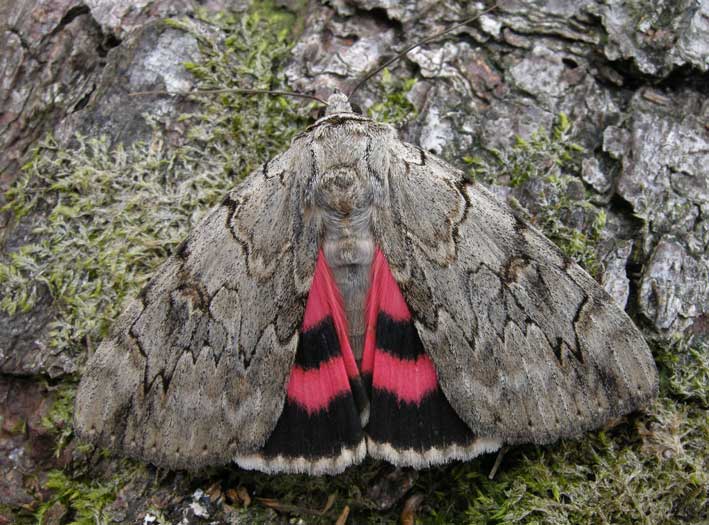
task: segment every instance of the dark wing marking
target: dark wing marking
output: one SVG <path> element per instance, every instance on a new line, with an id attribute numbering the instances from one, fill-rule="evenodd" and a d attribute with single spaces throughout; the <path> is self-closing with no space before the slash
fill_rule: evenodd
<path id="1" fill-rule="evenodd" d="M 340 297 L 324 256 L 320 250 L 307 303 L 295 362 L 288 382 L 285 406 L 276 426 L 262 450 L 247 454 L 238 454 L 234 460 L 242 467 L 271 473 L 278 472 L 321 474 L 336 474 L 353 464 L 360 463 L 366 454 L 366 447 L 359 410 L 354 393 L 362 390 L 361 382 L 347 337 L 346 320 Z"/>
<path id="2" fill-rule="evenodd" d="M 366 430 L 368 451 L 373 457 L 386 460 L 399 466 L 411 466 L 422 468 L 456 459 L 469 459 L 481 453 L 498 449 L 501 443 L 483 438 L 479 440 L 452 408 L 439 385 L 436 370 L 419 337 L 409 310 L 381 251 L 377 249 L 372 266 L 372 282 L 368 304 L 368 333 L 375 333 L 368 339 L 363 358 L 363 372 L 365 383 L 371 385 L 371 415 Z"/>
<path id="3" fill-rule="evenodd" d="M 559 249 L 538 231 L 521 220 L 479 184 L 468 182 L 460 171 L 408 144 L 396 143 L 389 153 L 389 210 L 381 219 L 377 234 L 412 313 L 425 350 L 435 363 L 442 389 L 455 410 L 476 435 L 498 439 L 506 443 L 529 442 L 546 443 L 600 426 L 610 419 L 644 406 L 657 395 L 658 375 L 647 344 L 630 319 L 586 272 L 563 256 Z"/>
<path id="4" fill-rule="evenodd" d="M 194 469 L 230 461 L 237 453 L 262 447 L 273 429 L 284 406 L 286 381 L 295 357 L 307 290 L 313 273 L 317 249 L 314 234 L 300 224 L 299 193 L 290 150 L 269 162 L 267 170 L 257 170 L 235 189 L 196 228 L 115 323 L 109 335 L 88 362 L 77 394 L 75 424 L 79 436 L 100 445 L 116 448 L 133 457 L 168 467 Z"/>

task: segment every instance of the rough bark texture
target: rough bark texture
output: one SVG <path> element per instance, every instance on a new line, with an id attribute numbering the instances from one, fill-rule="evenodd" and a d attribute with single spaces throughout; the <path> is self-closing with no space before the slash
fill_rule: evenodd
<path id="1" fill-rule="evenodd" d="M 515 148 L 517 135 L 532 141 L 538 129 L 552 130 L 561 112 L 573 123 L 574 141 L 583 146 L 578 174 L 560 193 L 545 177 L 530 177 L 509 186 L 510 179 L 492 180 L 495 193 L 519 202 L 542 228 L 551 205 L 559 205 L 558 221 L 566 228 L 588 229 L 602 209 L 607 215 L 605 226 L 592 247 L 599 281 L 658 346 L 679 338 L 705 342 L 709 328 L 709 7 L 707 0 L 660 1 L 627 0 L 501 0 L 496 10 L 441 40 L 416 49 L 392 68 L 390 84 L 401 90 L 414 113 L 401 128 L 401 136 L 467 170 L 466 159 L 495 149 L 501 156 L 483 155 L 487 166 Z M 193 2 L 35 0 L 26 2 L 0 1 L 0 193 L 16 183 L 34 145 L 50 131 L 63 149 L 76 145 L 76 133 L 105 138 L 113 146 L 157 141 L 150 119 L 160 123 L 160 143 L 174 148 L 191 142 L 181 115 L 199 106 L 181 97 L 133 97 L 128 93 L 157 89 L 183 93 L 198 85 L 182 64 L 203 60 L 202 39 L 224 42 L 221 26 L 197 23 L 199 35 L 162 24 L 164 17 L 195 16 Z M 73 349 L 50 347 L 53 323 L 61 313 L 51 292 L 41 285 L 31 310 L 10 315 L 0 311 L 0 451 L 0 524 L 18 519 L 22 505 L 34 512 L 50 497 L 45 481 L 50 468 L 65 467 L 75 474 L 86 473 L 86 457 L 73 441 L 58 458 L 46 450 L 65 433 L 40 422 L 57 399 L 57 388 L 76 380 L 86 357 L 78 348 L 93 347 L 90 337 L 77 342 Z M 291 90 L 326 95 L 335 87 L 348 92 L 357 78 L 407 43 L 448 27 L 483 5 L 455 1 L 337 0 L 326 2 L 277 2 L 296 13 L 296 34 L 289 63 L 281 66 Z M 150 483 L 152 474 L 142 472 L 130 478 L 106 512 L 119 523 L 133 523 L 158 508 L 176 521 L 236 520 L 222 501 L 244 506 L 245 497 L 221 494 L 223 487 L 188 495 L 194 484 L 178 473 L 166 484 Z M 44 203 L 19 219 L 7 210 L 0 214 L 0 261 L 43 238 L 38 231 L 52 211 Z M 362 108 L 376 107 L 385 93 L 374 79 L 353 97 Z M 243 12 L 250 3 L 239 0 L 207 0 L 200 10 Z M 44 516 L 55 524 L 71 519 L 66 500 L 56 500 Z M 125 467 L 115 459 L 97 465 L 94 456 L 92 476 L 105 478 Z M 706 516 L 706 508 L 690 509 L 674 504 L 674 516 Z M 537 168 L 545 176 L 560 174 L 560 167 L 553 164 Z M 406 90 L 400 87 L 407 78 L 416 79 Z M 691 358 L 679 353 L 676 358 L 682 364 Z"/>

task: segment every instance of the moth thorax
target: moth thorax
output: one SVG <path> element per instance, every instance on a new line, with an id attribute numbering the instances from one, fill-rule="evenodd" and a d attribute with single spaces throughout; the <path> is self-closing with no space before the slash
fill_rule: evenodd
<path id="1" fill-rule="evenodd" d="M 345 218 L 370 207 L 373 199 L 373 193 L 370 182 L 367 178 L 360 176 L 354 166 L 340 166 L 328 170 L 319 176 L 314 189 L 314 202 L 317 207 Z"/>
<path id="2" fill-rule="evenodd" d="M 368 182 L 357 176 L 356 170 L 352 167 L 331 169 L 322 176 L 316 190 L 315 200 L 322 227 L 322 245 L 323 251 L 343 300 L 343 304 L 348 323 L 348 333 L 352 349 L 356 359 L 361 359 L 363 349 L 365 329 L 365 304 L 370 282 L 370 270 L 375 248 L 371 227 L 373 192 Z"/>
<path id="3" fill-rule="evenodd" d="M 331 267 L 336 266 L 370 264 L 374 251 L 371 230 L 371 221 L 373 202 L 373 192 L 368 180 L 359 177 L 354 167 L 338 167 L 323 174 L 315 191 L 315 201 L 322 224 L 323 248 L 327 259 Z"/>

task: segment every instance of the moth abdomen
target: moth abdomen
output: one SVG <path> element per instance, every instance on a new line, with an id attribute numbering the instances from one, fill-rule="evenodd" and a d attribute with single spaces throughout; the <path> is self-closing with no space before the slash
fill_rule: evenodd
<path id="1" fill-rule="evenodd" d="M 347 320 L 350 343 L 356 360 L 360 360 L 363 351 L 365 328 L 365 304 L 370 282 L 370 269 L 375 247 L 374 239 L 371 230 L 371 208 L 367 205 L 362 207 L 354 207 L 346 216 L 331 208 L 320 210 L 323 227 L 322 248 L 326 259 L 332 271 L 334 280 L 341 295 Z"/>

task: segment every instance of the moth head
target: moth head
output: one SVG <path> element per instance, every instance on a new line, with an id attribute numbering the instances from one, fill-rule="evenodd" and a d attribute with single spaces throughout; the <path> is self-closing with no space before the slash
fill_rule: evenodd
<path id="1" fill-rule="evenodd" d="M 337 92 L 329 96 L 327 103 L 327 107 L 325 112 L 325 116 L 344 113 L 354 113 L 348 97 L 341 93 Z"/>

